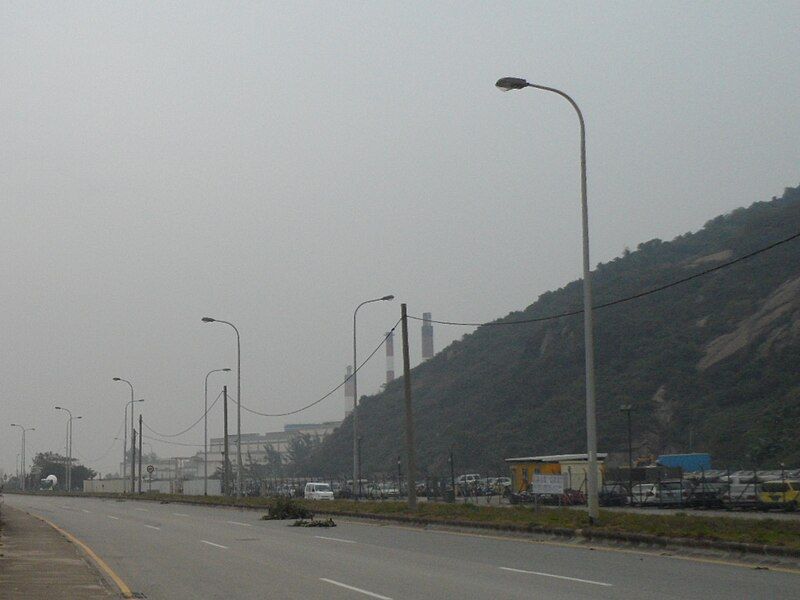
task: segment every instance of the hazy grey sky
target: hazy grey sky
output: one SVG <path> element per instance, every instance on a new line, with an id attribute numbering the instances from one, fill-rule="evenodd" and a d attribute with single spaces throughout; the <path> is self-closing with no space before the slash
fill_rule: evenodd
<path id="1" fill-rule="evenodd" d="M 150 424 L 166 433 L 182 429 L 201 415 L 205 371 L 235 365 L 235 340 L 229 327 L 199 322 L 204 315 L 233 320 L 242 331 L 244 404 L 264 412 L 283 412 L 310 402 L 340 381 L 351 354 L 352 310 L 363 299 L 394 292 L 399 301 L 372 305 L 358 313 L 362 356 L 398 318 L 401 299 L 413 315 L 430 310 L 436 318 L 489 320 L 530 304 L 541 293 L 580 276 L 578 133 L 575 115 L 561 98 L 529 90 L 501 95 L 492 85 L 499 76 L 513 75 L 566 90 L 580 103 L 587 120 L 592 259 L 595 264 L 653 237 L 668 238 L 695 229 L 717 214 L 775 195 L 800 181 L 800 51 L 798 2 L 451 2 L 192 3 L 3 3 L 0 7 L 0 102 L 0 271 L 3 313 L 0 388 L 2 420 L 38 427 L 29 437 L 29 457 L 41 449 L 63 450 L 65 416 L 52 408 L 58 403 L 85 417 L 75 428 L 75 449 L 84 459 L 102 456 L 120 427 L 128 387 L 111 381 L 113 375 L 133 380 Z M 290 423 L 342 418 L 342 391 L 323 404 L 291 419 L 244 417 L 244 431 L 268 431 Z M 4 423 L 0 432 L 0 466 L 13 473 L 20 433 Z M 383 380 L 382 352 L 362 373 L 359 392 L 372 394 Z M 104 472 L 115 470 L 122 452 L 119 443 L 102 460 L 88 463 Z M 436 327 L 437 350 L 468 331 Z M 158 453 L 188 455 L 194 450 L 152 443 Z M 413 357 L 419 356 L 419 323 L 411 323 Z M 178 439 L 201 444 L 202 427 Z M 212 433 L 221 431 L 219 411 L 214 411 Z"/>

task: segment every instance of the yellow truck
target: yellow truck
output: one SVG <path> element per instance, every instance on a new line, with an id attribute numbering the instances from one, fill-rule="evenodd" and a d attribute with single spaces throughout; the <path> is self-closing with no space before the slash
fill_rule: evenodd
<path id="1" fill-rule="evenodd" d="M 800 504 L 800 480 L 776 480 L 762 483 L 758 499 L 761 508 L 766 510 L 774 508 L 792 511 L 797 509 Z"/>

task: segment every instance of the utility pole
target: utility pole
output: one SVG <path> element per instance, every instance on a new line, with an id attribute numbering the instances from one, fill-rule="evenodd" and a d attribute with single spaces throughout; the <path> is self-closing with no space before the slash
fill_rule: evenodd
<path id="1" fill-rule="evenodd" d="M 131 494 L 135 493 L 135 486 L 136 464 L 136 437 L 137 433 L 135 428 L 136 427 L 132 428 L 131 445 Z"/>
<path id="2" fill-rule="evenodd" d="M 406 435 L 407 457 L 408 497 L 408 505 L 410 509 L 416 510 L 416 465 L 414 443 L 413 418 L 411 396 L 411 386 L 410 363 L 408 336 L 408 329 L 407 308 L 405 302 L 401 306 L 402 331 L 403 349 L 404 377 L 405 407 Z"/>
<path id="3" fill-rule="evenodd" d="M 223 495 L 229 495 L 229 448 L 228 425 L 228 401 L 227 386 L 223 386 L 224 425 L 223 460 Z"/>
<path id="4" fill-rule="evenodd" d="M 143 418 L 140 412 L 139 419 L 139 436 L 138 459 L 138 493 L 141 494 L 142 492 L 142 447 L 143 431 L 142 426 Z"/>

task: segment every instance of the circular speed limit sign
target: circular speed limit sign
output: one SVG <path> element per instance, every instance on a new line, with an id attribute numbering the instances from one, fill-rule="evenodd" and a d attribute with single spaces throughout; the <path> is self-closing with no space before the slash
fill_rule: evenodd
<path id="1" fill-rule="evenodd" d="M 152 474 L 155 470 L 154 466 L 152 465 L 148 465 L 146 468 L 147 472 L 150 474 Z"/>

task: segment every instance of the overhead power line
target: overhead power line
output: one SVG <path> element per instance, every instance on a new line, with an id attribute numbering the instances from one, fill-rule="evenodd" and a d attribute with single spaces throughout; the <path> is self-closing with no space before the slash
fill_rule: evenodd
<path id="1" fill-rule="evenodd" d="M 155 430 L 145 423 L 143 423 L 144 427 L 145 427 L 153 433 L 159 436 L 168 438 L 177 437 L 184 434 L 188 432 L 201 422 L 203 419 L 211 410 L 220 398 L 224 392 L 221 391 L 217 397 L 203 414 L 193 423 L 185 429 L 177 433 L 169 434 L 161 433 Z"/>
<path id="2" fill-rule="evenodd" d="M 94 463 L 99 461 L 105 458 L 111 451 L 115 446 L 120 434 L 125 426 L 126 425 L 125 418 L 123 418 L 121 425 L 112 441 L 111 445 L 107 449 L 102 455 L 96 458 L 91 458 L 91 459 L 83 457 L 82 460 L 88 463 Z M 76 453 L 80 458 L 81 454 L 76 451 Z"/>
<path id="3" fill-rule="evenodd" d="M 186 447 L 204 447 L 204 444 L 196 444 L 184 443 L 168 440 L 162 439 L 155 437 L 143 434 L 142 437 L 149 440 L 174 445 Z"/>
<path id="4" fill-rule="evenodd" d="M 288 416 L 302 412 L 324 401 L 341 388 L 359 371 L 365 366 L 384 344 L 400 323 L 402 319 L 399 319 L 376 347 L 356 369 L 338 385 L 329 391 L 320 398 L 309 404 L 301 408 L 291 411 L 283 413 L 264 413 L 249 408 L 242 404 L 241 408 L 248 412 L 259 416 L 270 417 L 279 417 Z M 238 404 L 238 398 L 230 396 L 234 403 Z"/>
<path id="5" fill-rule="evenodd" d="M 704 270 L 689 276 L 644 291 L 630 296 L 595 305 L 593 310 L 606 308 L 657 293 L 729 267 L 794 240 L 800 238 L 800 231 L 786 238 L 732 260 Z M 436 320 L 431 319 L 426 322 L 446 325 L 479 327 L 486 326 L 499 326 L 516 325 L 548 321 L 584 314 L 583 308 L 546 316 L 512 321 L 497 321 L 477 323 Z M 408 315 L 409 320 L 425 321 L 422 317 Z"/>
<path id="6" fill-rule="evenodd" d="M 320 398 L 309 404 L 303 407 L 290 412 L 273 414 L 260 412 L 242 405 L 241 408 L 248 412 L 259 416 L 270 417 L 277 417 L 288 416 L 302 412 L 322 402 L 328 398 L 338 390 L 363 367 L 368 363 L 383 345 L 399 324 L 401 320 L 398 320 L 377 346 L 358 367 L 352 374 L 343 381 Z M 222 395 L 222 391 L 205 412 L 191 425 L 185 429 L 175 434 L 166 434 L 158 432 L 144 422 L 143 426 L 153 433 L 161 438 L 168 438 L 177 437 L 185 434 L 198 425 L 219 400 Z M 150 437 L 145 435 L 143 438 L 183 446 L 202 447 L 202 444 L 190 444 L 174 442 L 162 439 Z M 229 394 L 229 398 L 237 405 L 239 400 L 233 395 Z"/>

